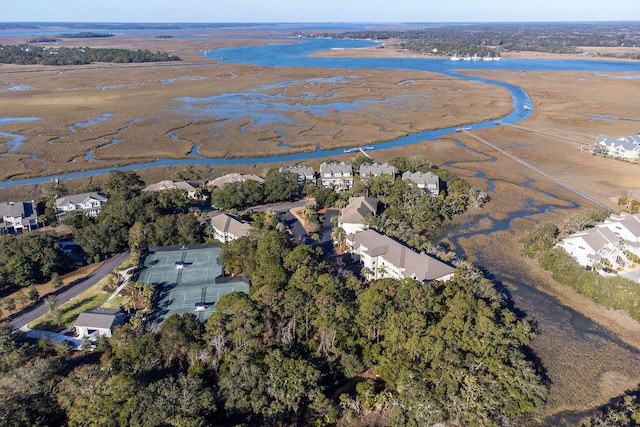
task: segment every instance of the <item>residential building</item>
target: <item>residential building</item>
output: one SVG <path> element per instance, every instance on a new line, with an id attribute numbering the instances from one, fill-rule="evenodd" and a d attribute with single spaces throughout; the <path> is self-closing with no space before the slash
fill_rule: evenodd
<path id="1" fill-rule="evenodd" d="M 627 136 L 616 139 L 604 137 L 600 137 L 596 142 L 596 146 L 595 147 L 597 152 L 602 152 L 613 157 L 625 159 L 633 159 L 635 160 L 640 159 L 640 134 Z"/>
<path id="2" fill-rule="evenodd" d="M 315 174 L 314 169 L 310 167 L 305 165 L 297 165 L 293 166 L 284 166 L 279 169 L 281 172 L 288 171 L 298 175 L 298 182 L 302 185 L 307 182 L 311 182 L 311 183 L 315 182 Z"/>
<path id="3" fill-rule="evenodd" d="M 181 190 L 186 192 L 188 197 L 192 199 L 196 199 L 196 188 L 189 183 L 185 181 L 179 181 L 166 180 L 150 185 L 141 190 L 144 192 L 154 192 L 159 191 L 176 189 Z"/>
<path id="4" fill-rule="evenodd" d="M 339 163 L 329 163 L 323 162 L 320 166 L 320 178 L 323 187 L 332 188 L 336 191 L 347 190 L 353 187 L 353 175 L 352 166 L 343 162 Z"/>
<path id="5" fill-rule="evenodd" d="M 395 177 L 397 170 L 395 167 L 387 163 L 380 164 L 376 162 L 370 164 L 368 163 L 362 163 L 359 169 L 359 173 L 361 177 L 370 176 L 389 175 Z"/>
<path id="6" fill-rule="evenodd" d="M 417 253 L 410 248 L 372 229 L 367 229 L 347 236 L 347 243 L 353 259 L 361 261 L 368 272 L 367 279 L 393 278 L 397 279 L 410 278 L 423 282 L 437 280 L 446 281 L 453 277 L 454 268 L 424 253 Z"/>
<path id="7" fill-rule="evenodd" d="M 98 308 L 98 309 L 80 314 L 74 324 L 77 336 L 81 338 L 96 338 L 100 335 L 107 337 L 111 337 L 115 327 L 124 323 L 124 314 L 118 309 L 114 309 Z"/>
<path id="8" fill-rule="evenodd" d="M 361 196 L 350 198 L 348 205 L 342 209 L 338 217 L 338 226 L 344 230 L 346 235 L 352 234 L 365 229 L 368 228 L 368 219 L 377 214 L 379 203 L 377 199 L 369 197 Z"/>
<path id="9" fill-rule="evenodd" d="M 65 215 L 71 212 L 75 212 L 82 213 L 93 218 L 98 215 L 102 207 L 106 202 L 108 200 L 106 195 L 98 192 L 87 193 L 64 196 L 55 200 L 57 210 L 56 214 L 59 220 Z"/>
<path id="10" fill-rule="evenodd" d="M 597 268 L 600 273 L 627 269 L 635 264 L 628 258 L 627 254 L 632 253 L 640 257 L 640 214 L 623 214 L 621 215 L 612 215 L 600 224 L 589 230 L 573 234 L 560 241 L 556 246 L 563 249 L 581 265 L 587 268 Z M 603 270 L 605 266 L 609 271 Z"/>
<path id="11" fill-rule="evenodd" d="M 439 177 L 431 172 L 424 173 L 418 172 L 412 172 L 408 171 L 402 174 L 402 180 L 413 183 L 419 189 L 420 193 L 424 195 L 428 193 L 433 196 L 438 196 L 440 191 L 440 181 Z"/>
<path id="12" fill-rule="evenodd" d="M 227 214 L 220 212 L 211 212 L 208 221 L 208 223 L 214 233 L 212 237 L 221 242 L 228 242 L 248 235 L 250 228 L 250 224 L 242 222 Z"/>
<path id="13" fill-rule="evenodd" d="M 206 185 L 209 187 L 220 187 L 227 183 L 238 182 L 242 182 L 248 180 L 253 180 L 262 183 L 264 182 L 264 179 L 259 176 L 251 174 L 230 173 L 218 178 L 208 181 Z"/>
<path id="14" fill-rule="evenodd" d="M 26 202 L 4 202 L 0 203 L 0 234 L 9 233 L 19 233 L 25 230 L 25 229 L 30 231 L 38 227 L 36 206 L 34 201 Z"/>

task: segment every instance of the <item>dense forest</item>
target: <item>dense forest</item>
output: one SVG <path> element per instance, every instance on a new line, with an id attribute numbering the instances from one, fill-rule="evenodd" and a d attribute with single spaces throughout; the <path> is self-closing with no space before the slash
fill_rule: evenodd
<path id="1" fill-rule="evenodd" d="M 431 53 L 437 48 L 437 54 L 450 56 L 454 55 L 477 54 L 481 56 L 489 55 L 494 56 L 499 55 L 501 51 L 536 51 L 556 53 L 582 53 L 581 47 L 626 47 L 640 46 L 640 24 L 636 22 L 597 22 L 593 23 L 511 23 L 439 25 L 410 31 L 361 31 L 336 34 L 323 33 L 314 36 L 323 37 L 385 40 L 390 39 L 402 40 L 399 46 L 414 51 Z M 627 54 L 626 57 L 639 59 L 632 54 Z"/>
<path id="2" fill-rule="evenodd" d="M 81 65 L 97 62 L 130 63 L 173 61 L 179 61 L 180 57 L 162 52 L 153 53 L 148 50 L 132 50 L 112 48 L 77 48 L 63 47 L 47 48 L 27 44 L 23 45 L 0 45 L 0 63 L 24 65 Z"/>
<path id="3" fill-rule="evenodd" d="M 233 293 L 221 298 L 214 313 L 203 326 L 194 315 L 170 316 L 155 333 L 126 325 L 118 329 L 112 338 L 100 341 L 95 352 L 69 354 L 65 349 L 24 347 L 4 330 L 0 330 L 0 388 L 5 398 L 0 403 L 0 418 L 5 425 L 181 425 L 332 425 L 339 421 L 344 425 L 503 425 L 541 407 L 547 390 L 524 351 L 532 334 L 528 324 L 519 320 L 490 282 L 474 269 L 459 267 L 453 280 L 422 285 L 412 280 L 385 279 L 366 284 L 354 277 L 341 278 L 332 274 L 319 249 L 306 246 L 292 246 L 286 233 L 266 228 L 251 238 L 242 238 L 225 246 L 222 259 L 252 280 L 251 294 Z"/>

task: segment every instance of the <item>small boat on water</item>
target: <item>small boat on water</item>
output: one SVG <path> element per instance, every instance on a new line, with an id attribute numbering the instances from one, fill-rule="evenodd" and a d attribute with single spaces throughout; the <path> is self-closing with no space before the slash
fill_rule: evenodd
<path id="1" fill-rule="evenodd" d="M 372 145 L 366 145 L 368 146 L 364 146 L 363 149 L 364 150 L 373 150 L 375 147 Z"/>
<path id="2" fill-rule="evenodd" d="M 356 148 L 348 148 L 343 150 L 344 153 L 350 153 L 358 151 L 358 149 Z"/>

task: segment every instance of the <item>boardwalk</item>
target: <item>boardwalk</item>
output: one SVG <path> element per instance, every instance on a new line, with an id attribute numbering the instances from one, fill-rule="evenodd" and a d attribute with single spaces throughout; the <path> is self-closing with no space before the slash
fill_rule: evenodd
<path id="1" fill-rule="evenodd" d="M 550 175 L 538 168 L 511 154 L 489 142 L 473 134 L 467 130 L 461 129 L 459 131 L 464 133 L 506 156 L 512 159 L 550 180 L 589 201 L 599 206 L 610 209 L 608 206 L 586 194 Z"/>
<path id="2" fill-rule="evenodd" d="M 567 137 L 547 132 L 539 131 L 517 125 L 504 123 L 500 122 L 499 124 L 503 126 L 507 126 L 526 132 L 563 140 L 578 144 L 582 146 L 593 145 L 593 143 L 590 143 L 581 141 Z"/>

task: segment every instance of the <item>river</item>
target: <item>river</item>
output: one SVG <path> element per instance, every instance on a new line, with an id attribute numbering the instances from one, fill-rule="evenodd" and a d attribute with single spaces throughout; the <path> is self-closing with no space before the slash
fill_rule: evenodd
<path id="1" fill-rule="evenodd" d="M 475 236 L 487 237 L 492 244 L 498 244 L 501 235 L 508 232 L 514 219 L 532 217 L 548 211 L 570 210 L 579 207 L 575 200 L 564 199 L 566 204 L 540 204 L 533 199 L 523 200 L 519 211 L 509 212 L 505 220 L 484 216 L 486 227 L 470 227 L 466 224 L 450 230 L 448 237 L 462 252 L 469 255 L 499 283 L 503 285 L 524 316 L 537 325 L 539 334 L 532 345 L 548 369 L 553 392 L 564 378 L 554 378 L 557 372 L 565 371 L 568 377 L 582 375 L 594 370 L 593 379 L 608 373 L 609 363 L 616 372 L 626 363 L 636 366 L 640 366 L 640 352 L 624 343 L 608 330 L 563 304 L 556 298 L 538 289 L 534 278 L 481 245 L 472 242 Z M 270 45 L 222 49 L 203 53 L 207 57 L 232 64 L 237 63 L 276 67 L 303 67 L 345 69 L 395 69 L 436 72 L 457 78 L 477 81 L 506 88 L 511 93 L 514 110 L 500 120 L 506 123 L 514 123 L 524 120 L 532 114 L 531 101 L 523 89 L 510 84 L 459 74 L 456 70 L 487 69 L 512 70 L 570 70 L 603 73 L 625 72 L 640 76 L 640 62 L 605 61 L 527 60 L 506 59 L 501 61 L 455 62 L 444 59 L 388 58 L 327 58 L 310 56 L 313 52 L 335 48 L 356 48 L 372 45 L 369 41 L 312 39 L 300 40 L 289 39 L 290 43 L 275 43 Z M 343 154 L 343 150 L 317 150 L 313 152 L 280 155 L 267 157 L 209 158 L 195 155 L 185 159 L 163 159 L 116 168 L 124 170 L 135 170 L 165 166 L 205 164 L 214 166 L 301 161 Z M 446 128 L 417 133 L 398 139 L 376 144 L 374 149 L 379 150 L 408 145 L 453 134 L 456 129 Z M 556 391 L 556 396 L 550 395 L 550 399 L 557 409 L 555 417 L 548 420 L 548 424 L 573 424 L 582 413 L 570 411 L 566 413 L 561 411 L 564 401 L 571 401 L 567 408 L 580 403 L 581 395 L 567 397 L 558 395 L 561 391 Z M 93 176 L 106 173 L 115 168 L 98 168 L 87 171 L 56 175 L 61 179 Z M 0 182 L 0 188 L 50 181 L 51 177 L 35 178 Z M 496 126 L 495 119 L 464 126 L 474 130 Z M 477 176 L 487 176 L 487 171 L 477 170 Z M 554 348 L 563 348 L 562 354 L 554 354 Z M 577 363 L 579 357 L 588 359 Z"/>

